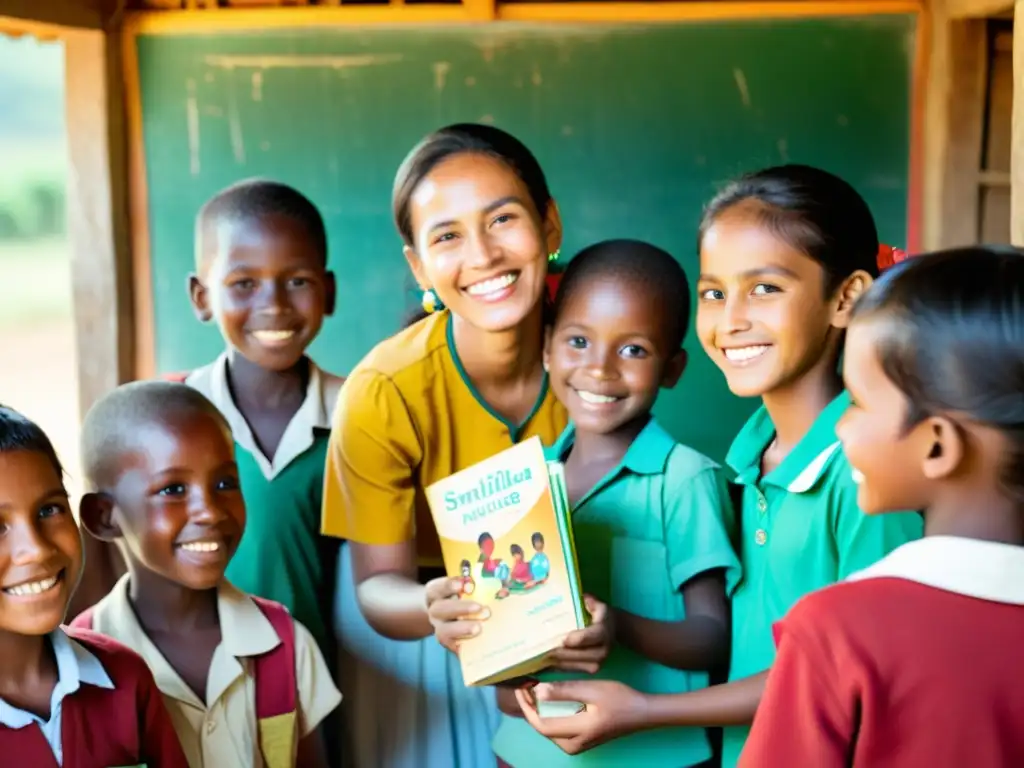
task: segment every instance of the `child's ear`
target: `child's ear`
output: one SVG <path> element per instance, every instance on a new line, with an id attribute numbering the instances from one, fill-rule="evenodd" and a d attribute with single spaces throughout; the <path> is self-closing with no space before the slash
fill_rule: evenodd
<path id="1" fill-rule="evenodd" d="M 837 292 L 831 325 L 837 328 L 847 328 L 850 323 L 852 311 L 857 302 L 874 281 L 871 275 L 862 270 L 857 270 L 848 277 L 844 281 Z"/>
<path id="2" fill-rule="evenodd" d="M 925 477 L 932 480 L 943 479 L 953 474 L 963 461 L 966 447 L 963 433 L 952 420 L 937 415 L 928 419 L 918 426 L 925 451 L 922 467 L 922 471 Z"/>
<path id="3" fill-rule="evenodd" d="M 542 360 L 544 371 L 549 371 L 552 334 L 552 332 L 550 325 L 546 325 L 544 332 L 544 339 L 542 355 Z"/>
<path id="4" fill-rule="evenodd" d="M 685 370 L 688 360 L 688 354 L 684 349 L 680 349 L 668 362 L 665 369 L 662 380 L 661 387 L 667 389 L 673 388 L 678 382 Z"/>
<path id="5" fill-rule="evenodd" d="M 112 497 L 104 493 L 86 493 L 80 501 L 80 517 L 83 527 L 94 537 L 102 541 L 110 543 L 122 536 L 122 531 L 114 520 L 114 513 L 115 505 Z"/>
<path id="6" fill-rule="evenodd" d="M 425 291 L 431 289 L 431 284 L 424 271 L 422 261 L 413 247 L 407 245 L 403 247 L 403 254 L 412 272 L 415 279 L 421 290 Z"/>
<path id="7" fill-rule="evenodd" d="M 187 288 L 194 313 L 201 322 L 209 322 L 213 316 L 212 310 L 209 305 L 208 293 L 206 287 L 197 273 L 191 273 L 188 277 L 187 284 Z"/>
<path id="8" fill-rule="evenodd" d="M 331 271 L 325 272 L 325 294 L 324 315 L 329 317 L 333 315 L 336 309 L 337 293 L 337 286 L 335 274 Z"/>

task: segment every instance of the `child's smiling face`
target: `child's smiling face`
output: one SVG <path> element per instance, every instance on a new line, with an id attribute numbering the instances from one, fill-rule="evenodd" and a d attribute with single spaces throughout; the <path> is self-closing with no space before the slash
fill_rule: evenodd
<path id="1" fill-rule="evenodd" d="M 201 320 L 215 319 L 227 344 L 253 363 L 267 370 L 285 371 L 297 364 L 320 330 L 325 316 L 333 314 L 336 282 L 325 266 L 325 255 L 301 222 L 284 215 L 269 215 L 256 222 L 222 221 L 210 224 L 211 232 L 205 240 L 209 252 L 203 255 L 205 268 L 202 275 L 191 277 L 190 292 L 194 308 Z"/>
<path id="2" fill-rule="evenodd" d="M 839 421 L 836 430 L 858 486 L 857 505 L 867 514 L 928 507 L 926 483 L 920 469 L 922 460 L 933 447 L 933 439 L 926 423 L 906 429 L 907 402 L 904 395 L 885 373 L 878 358 L 877 350 L 882 339 L 882 322 L 853 322 L 845 341 L 844 381 L 851 397 L 851 406 Z"/>
<path id="3" fill-rule="evenodd" d="M 130 447 L 121 458 L 122 467 L 106 497 L 91 495 L 83 500 L 83 517 L 93 533 L 103 539 L 122 538 L 130 556 L 141 566 L 173 582 L 200 591 L 218 586 L 243 534 L 246 512 L 239 485 L 233 442 L 225 425 L 211 414 L 192 411 L 171 424 L 143 424 Z"/>
<path id="4" fill-rule="evenodd" d="M 80 577 L 83 560 L 81 537 L 57 469 L 45 454 L 25 449 L 0 453 L 0 630 L 21 635 L 43 635 L 53 631 L 64 621 L 69 602 Z"/>
<path id="5" fill-rule="evenodd" d="M 741 397 L 753 397 L 786 388 L 821 363 L 830 364 L 837 356 L 841 332 L 836 315 L 837 299 L 825 295 L 826 274 L 820 265 L 773 234 L 744 203 L 726 211 L 706 230 L 700 249 L 701 274 L 698 287 L 697 333 L 707 354 L 724 373 L 730 390 Z"/>
<path id="6" fill-rule="evenodd" d="M 551 384 L 558 398 L 565 406 L 577 430 L 602 434 L 610 433 L 647 414 L 655 402 L 660 388 L 674 386 L 685 367 L 685 352 L 672 344 L 670 326 L 665 317 L 667 309 L 646 295 L 642 287 L 625 277 L 597 274 L 579 285 L 563 300 L 546 344 L 545 361 Z"/>

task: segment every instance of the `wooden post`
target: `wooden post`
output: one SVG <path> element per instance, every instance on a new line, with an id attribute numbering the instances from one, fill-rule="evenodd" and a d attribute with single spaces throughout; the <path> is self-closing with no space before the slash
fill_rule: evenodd
<path id="1" fill-rule="evenodd" d="M 63 37 L 68 29 L 100 29 L 103 24 L 102 2 L 85 2 L 78 0 L 0 0 L 0 17 L 6 17 L 5 26 L 22 34 L 31 34 L 48 38 L 52 35 Z"/>
<path id="2" fill-rule="evenodd" d="M 1012 124 L 1011 169 L 1011 242 L 1017 246 L 1024 246 L 1024 31 L 1017 31 L 1015 22 L 1013 45 L 1013 101 Z M 1024 0 L 1016 0 L 1014 17 L 1019 13 L 1024 20 Z"/>
<path id="3" fill-rule="evenodd" d="M 69 157 L 68 204 L 75 319 L 79 374 L 79 404 L 83 414 L 99 396 L 133 377 L 133 334 L 127 191 L 126 137 L 119 52 L 120 36 L 99 31 L 70 31 L 65 37 L 66 77 L 66 114 Z"/>
<path id="4" fill-rule="evenodd" d="M 126 136 L 120 55 L 120 35 L 102 31 L 73 30 L 65 34 L 65 62 L 66 116 L 69 158 L 68 199 L 68 225 L 72 264 L 73 299 L 79 378 L 78 404 L 83 414 L 103 394 L 133 377 L 134 351 L 131 266 L 127 206 Z M 104 596 L 124 567 L 115 547 L 84 536 L 87 566 L 71 607 L 71 616 Z"/>
<path id="5" fill-rule="evenodd" d="M 950 12 L 955 8 L 962 14 L 965 0 L 930 0 L 927 13 L 928 76 L 925 91 L 923 186 L 923 249 L 928 250 L 976 243 L 978 236 L 978 180 L 982 149 L 985 102 L 986 65 L 986 28 L 984 19 L 954 18 Z"/>

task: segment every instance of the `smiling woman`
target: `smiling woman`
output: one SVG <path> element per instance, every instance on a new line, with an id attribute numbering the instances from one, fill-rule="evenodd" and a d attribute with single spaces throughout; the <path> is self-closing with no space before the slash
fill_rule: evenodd
<path id="1" fill-rule="evenodd" d="M 456 593 L 452 581 L 443 575 L 437 537 L 422 488 L 535 434 L 550 444 L 566 425 L 566 414 L 549 390 L 542 362 L 544 301 L 549 257 L 561 244 L 561 219 L 537 160 L 517 139 L 493 127 L 465 124 L 441 129 L 415 147 L 397 173 L 393 200 L 394 214 L 408 263 L 423 293 L 428 316 L 377 346 L 351 373 L 338 400 L 327 463 L 323 523 L 325 533 L 349 540 L 340 560 L 336 625 L 346 652 L 346 696 L 359 704 L 349 713 L 355 764 L 362 768 L 477 767 L 495 763 L 489 743 L 499 720 L 492 688 L 465 688 L 457 658 L 442 648 L 475 626 L 459 619 L 475 610 L 472 603 L 439 599 Z"/>

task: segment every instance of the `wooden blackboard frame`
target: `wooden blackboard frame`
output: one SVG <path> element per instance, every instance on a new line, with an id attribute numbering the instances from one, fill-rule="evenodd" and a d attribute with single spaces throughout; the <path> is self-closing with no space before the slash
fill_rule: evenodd
<path id="1" fill-rule="evenodd" d="M 156 375 L 155 324 L 151 289 L 152 279 L 148 199 L 137 42 L 138 35 L 176 35 L 312 27 L 331 27 L 495 23 L 510 21 L 572 24 L 589 23 L 654 23 L 907 14 L 916 16 L 912 77 L 907 210 L 908 248 L 912 253 L 920 248 L 923 168 L 923 138 L 930 16 L 920 0 L 801 0 L 662 2 L 538 2 L 500 3 L 495 0 L 463 0 L 462 5 L 312 6 L 226 10 L 157 11 L 126 13 L 122 32 L 124 97 L 127 125 L 134 333 L 134 378 L 148 378 Z"/>

